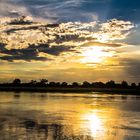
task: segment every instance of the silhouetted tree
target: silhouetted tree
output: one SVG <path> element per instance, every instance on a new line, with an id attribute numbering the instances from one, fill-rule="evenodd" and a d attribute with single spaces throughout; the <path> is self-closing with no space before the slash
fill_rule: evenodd
<path id="1" fill-rule="evenodd" d="M 63 87 L 67 87 L 68 85 L 68 83 L 66 82 L 62 82 L 61 86 Z"/>
<path id="2" fill-rule="evenodd" d="M 60 87 L 61 83 L 60 85 L 60 82 L 56 82 L 55 85 L 56 87 Z"/>
<path id="3" fill-rule="evenodd" d="M 90 87 L 91 85 L 89 82 L 85 81 L 84 81 L 82 85 L 82 87 Z"/>
<path id="4" fill-rule="evenodd" d="M 41 79 L 40 82 L 41 84 L 45 84 L 49 81 L 46 79 Z"/>
<path id="5" fill-rule="evenodd" d="M 31 80 L 29 84 L 34 85 L 38 82 L 35 80 Z"/>
<path id="6" fill-rule="evenodd" d="M 123 88 L 127 88 L 128 87 L 128 83 L 126 81 L 122 81 L 121 86 Z"/>
<path id="7" fill-rule="evenodd" d="M 21 84 L 21 80 L 19 79 L 14 79 L 12 83 L 15 85 L 20 85 Z"/>
<path id="8" fill-rule="evenodd" d="M 132 88 L 136 88 L 136 84 L 134 83 L 132 83 L 131 86 Z"/>
<path id="9" fill-rule="evenodd" d="M 140 83 L 138 83 L 138 87 L 140 88 Z"/>
<path id="10" fill-rule="evenodd" d="M 52 87 L 56 87 L 57 83 L 56 85 L 56 82 L 49 82 L 48 86 Z"/>
<path id="11" fill-rule="evenodd" d="M 115 87 L 115 83 L 112 79 L 110 82 L 109 80 L 106 84 L 106 87 L 113 88 Z"/>
<path id="12" fill-rule="evenodd" d="M 93 87 L 98 88 L 104 88 L 105 86 L 106 85 L 102 82 L 94 82 L 90 85 Z"/>
<path id="13" fill-rule="evenodd" d="M 72 85 L 72 87 L 78 87 L 79 85 L 79 83 L 75 82 L 73 82 Z"/>

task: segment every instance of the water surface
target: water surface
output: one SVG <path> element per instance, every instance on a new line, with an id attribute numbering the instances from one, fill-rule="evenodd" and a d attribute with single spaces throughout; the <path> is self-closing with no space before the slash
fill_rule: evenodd
<path id="1" fill-rule="evenodd" d="M 135 95 L 112 95 L 96 93 L 79 94 L 75 93 L 23 93 L 5 92 L 1 92 L 0 95 L 0 140 L 140 140 L 140 97 Z"/>

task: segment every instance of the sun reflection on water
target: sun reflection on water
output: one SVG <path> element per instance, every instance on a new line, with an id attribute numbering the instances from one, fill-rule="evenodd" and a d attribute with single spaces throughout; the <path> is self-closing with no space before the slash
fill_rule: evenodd
<path id="1" fill-rule="evenodd" d="M 102 120 L 98 114 L 96 113 L 92 113 L 90 114 L 86 114 L 82 117 L 83 121 L 84 119 L 86 123 L 85 124 L 86 130 L 87 128 L 91 136 L 92 135 L 94 137 L 98 137 L 100 134 L 100 136 L 103 135 L 104 131 L 104 126 Z"/>

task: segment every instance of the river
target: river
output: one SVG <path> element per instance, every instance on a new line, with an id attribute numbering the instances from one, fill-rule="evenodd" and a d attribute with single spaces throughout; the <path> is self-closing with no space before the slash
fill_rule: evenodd
<path id="1" fill-rule="evenodd" d="M 28 93 L 0 92 L 0 140 L 140 140 L 140 96 L 132 95 L 125 95 L 93 93 L 57 93 Z"/>

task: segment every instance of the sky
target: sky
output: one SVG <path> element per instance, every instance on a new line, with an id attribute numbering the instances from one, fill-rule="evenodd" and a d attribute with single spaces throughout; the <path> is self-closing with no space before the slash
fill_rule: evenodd
<path id="1" fill-rule="evenodd" d="M 88 81 L 92 82 L 97 81 L 101 81 L 105 82 L 109 80 L 114 80 L 118 82 L 125 80 L 129 82 L 133 82 L 140 83 L 140 39 L 139 40 L 140 32 L 140 0 L 0 0 L 0 81 L 9 81 L 15 78 L 20 78 L 26 81 L 33 79 L 38 79 L 45 78 L 51 81 L 61 81 L 71 82 L 75 81 L 79 82 Z"/>

